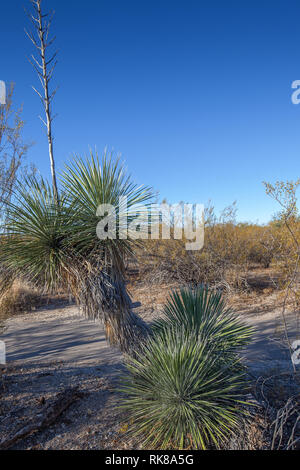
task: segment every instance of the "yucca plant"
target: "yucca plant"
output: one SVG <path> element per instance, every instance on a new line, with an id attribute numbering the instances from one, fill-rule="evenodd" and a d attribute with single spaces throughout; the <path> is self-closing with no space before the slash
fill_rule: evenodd
<path id="1" fill-rule="evenodd" d="M 67 249 L 75 252 L 82 261 L 73 268 L 73 275 L 76 279 L 75 297 L 89 318 L 102 318 L 105 324 L 107 336 L 111 343 L 119 345 L 124 352 L 136 348 L 141 339 L 148 334 L 149 329 L 145 322 L 132 311 L 131 307 L 132 303 L 127 291 L 125 283 L 125 261 L 127 257 L 134 257 L 136 247 L 140 244 L 139 240 L 133 237 L 130 229 L 126 234 L 123 224 L 125 217 L 128 225 L 135 219 L 138 210 L 146 224 L 148 215 L 147 208 L 152 199 L 152 192 L 150 188 L 134 184 L 126 174 L 124 168 L 118 160 L 114 161 L 105 154 L 102 160 L 91 154 L 90 158 L 86 160 L 76 157 L 71 165 L 67 165 L 61 179 L 72 215 L 71 220 L 66 222 L 68 229 Z M 95 235 L 100 218 L 97 214 L 98 207 L 103 204 L 113 206 L 117 220 L 115 238 L 100 239 Z M 126 206 L 122 203 L 122 198 L 126 198 Z"/>
<path id="2" fill-rule="evenodd" d="M 253 332 L 252 328 L 245 324 L 231 308 L 227 307 L 223 298 L 221 292 L 215 292 L 204 286 L 196 287 L 184 287 L 171 293 L 164 308 L 162 317 L 153 322 L 153 331 L 159 334 L 163 334 L 166 329 L 174 328 L 183 330 L 198 335 L 200 340 L 206 342 L 214 347 L 215 354 L 217 354 L 224 360 L 231 360 L 234 355 L 247 345 Z"/>
<path id="3" fill-rule="evenodd" d="M 131 309 L 131 300 L 127 292 L 124 277 L 126 256 L 132 256 L 139 241 L 130 236 L 124 239 L 120 238 L 103 240 L 97 237 L 96 229 L 100 219 L 96 214 L 99 204 L 110 204 L 115 206 L 120 221 L 127 217 L 131 222 L 139 205 L 151 202 L 152 194 L 150 188 L 137 187 L 126 174 L 119 160 L 115 161 L 105 153 L 102 159 L 91 153 L 89 158 L 83 159 L 76 157 L 63 173 L 61 179 L 61 190 L 58 204 L 49 184 L 41 178 L 31 177 L 24 184 L 20 184 L 9 207 L 8 222 L 1 240 L 0 261 L 7 271 L 17 276 L 27 277 L 44 288 L 56 290 L 60 286 L 71 290 L 77 301 L 87 315 L 92 318 L 100 317 L 104 320 L 108 337 L 111 343 L 117 343 L 124 351 L 132 349 L 137 339 L 147 335 L 148 327 Z M 127 207 L 119 206 L 119 197 L 127 197 Z M 118 224 L 118 230 L 124 229 Z"/>
<path id="4" fill-rule="evenodd" d="M 245 383 L 242 373 L 236 368 L 228 367 L 219 361 L 213 350 L 212 344 L 200 341 L 197 334 L 188 333 L 182 329 L 177 327 L 164 330 L 164 334 L 151 337 L 134 358 L 128 358 L 126 374 L 121 389 L 124 395 L 122 407 L 127 411 L 130 424 L 129 433 L 137 438 L 145 447 L 165 449 L 205 449 L 211 446 L 218 447 L 239 424 L 244 413 L 241 404 Z"/>
<path id="5" fill-rule="evenodd" d="M 5 230 L 1 237 L 0 252 L 0 259 L 7 272 L 7 276 L 11 278 L 15 276 L 24 277 L 48 290 L 55 290 L 58 284 L 62 285 L 63 270 L 68 268 L 70 260 L 64 244 L 66 233 L 63 221 L 67 218 L 68 211 L 63 193 L 61 196 L 60 205 L 56 204 L 52 188 L 41 176 L 30 176 L 23 183 L 19 183 L 13 199 L 8 206 Z"/>

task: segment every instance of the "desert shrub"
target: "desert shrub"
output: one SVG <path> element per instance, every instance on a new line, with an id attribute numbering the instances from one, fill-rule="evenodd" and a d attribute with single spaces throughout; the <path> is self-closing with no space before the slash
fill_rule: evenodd
<path id="1" fill-rule="evenodd" d="M 189 448 L 204 449 L 212 445 L 219 447 L 226 438 L 238 425 L 243 414 L 240 404 L 242 394 L 246 385 L 237 352 L 249 339 L 251 333 L 250 329 L 237 320 L 230 310 L 226 309 L 219 294 L 210 293 L 207 288 L 183 289 L 179 292 L 174 292 L 167 303 L 162 320 L 154 322 L 153 335 L 143 346 L 135 358 L 127 358 L 127 373 L 122 386 L 122 391 L 125 395 L 122 406 L 127 410 L 131 424 L 129 432 L 138 437 L 144 445 L 157 448 Z"/>
<path id="2" fill-rule="evenodd" d="M 165 330 L 173 328 L 184 330 L 188 333 L 192 332 L 199 336 L 200 340 L 207 343 L 222 359 L 229 357 L 232 359 L 232 355 L 239 351 L 248 343 L 252 333 L 252 329 L 241 321 L 237 315 L 231 309 L 227 307 L 220 291 L 214 292 L 205 287 L 200 286 L 196 288 L 183 288 L 172 292 L 165 306 L 162 317 L 156 320 L 153 324 L 153 329 L 156 334 L 164 334 Z"/>
<path id="3" fill-rule="evenodd" d="M 280 247 L 278 238 L 271 224 L 267 224 L 269 226 L 261 227 L 254 225 L 247 227 L 248 231 L 248 239 L 247 256 L 250 263 L 258 264 L 265 268 L 269 268 L 274 257 L 278 251 Z"/>
<path id="4" fill-rule="evenodd" d="M 278 256 L 284 248 L 284 243 L 280 233 L 281 229 L 275 224 L 271 223 L 265 226 L 260 226 L 255 224 L 237 223 L 235 219 L 235 210 L 234 206 L 225 209 L 218 219 L 212 210 L 206 220 L 205 227 L 204 247 L 199 251 L 187 251 L 185 247 L 186 239 L 177 240 L 172 237 L 172 227 L 170 240 L 146 240 L 143 249 L 138 254 L 141 276 L 146 282 L 175 281 L 182 285 L 206 283 L 213 287 L 226 288 L 228 292 L 232 289 L 250 289 L 247 281 L 251 268 L 256 267 L 269 268 L 273 261 L 277 262 Z"/>
<path id="5" fill-rule="evenodd" d="M 244 385 L 242 373 L 236 369 L 221 367 L 219 362 L 205 342 L 200 342 L 197 335 L 191 334 L 187 335 L 185 331 L 177 328 L 165 331 L 164 335 L 153 336 L 139 352 L 135 359 L 128 359 L 127 366 L 127 375 L 122 386 L 122 391 L 126 394 L 123 400 L 123 407 L 128 413 L 128 418 L 132 424 L 129 429 L 130 434 L 137 437 L 145 446 L 162 449 L 171 448 L 181 449 L 188 448 L 204 449 L 213 444 L 218 448 L 228 434 L 236 428 L 243 413 L 239 406 L 241 398 L 241 391 Z"/>
<path id="6" fill-rule="evenodd" d="M 244 274 L 248 267 L 245 261 L 234 255 L 234 251 L 226 248 L 226 254 L 223 246 L 224 240 L 221 234 L 218 235 L 221 240 L 220 244 L 212 240 L 213 236 L 207 229 L 204 248 L 200 251 L 186 251 L 185 246 L 185 240 L 162 240 L 158 241 L 150 240 L 145 243 L 145 250 L 140 252 L 138 258 L 141 276 L 146 282 L 174 281 L 182 285 L 192 284 L 197 285 L 203 283 L 216 287 L 232 287 L 240 285 L 240 278 L 244 278 Z M 240 250 L 244 257 L 245 250 Z"/>
<path id="7" fill-rule="evenodd" d="M 300 237 L 300 221 L 298 217 L 289 216 L 287 222 L 282 215 L 278 214 L 271 224 L 273 228 L 273 232 L 277 243 L 277 248 L 274 254 L 274 262 L 280 278 L 280 287 L 284 288 L 289 284 L 291 277 L 293 277 L 299 253 Z"/>
<path id="8" fill-rule="evenodd" d="M 40 306 L 42 303 L 42 297 L 41 292 L 31 286 L 30 285 L 16 279 L 11 286 L 6 290 L 0 298 L 0 318 L 4 319 L 14 314 L 25 312 L 30 312 L 34 308 Z"/>
<path id="9" fill-rule="evenodd" d="M 128 237 L 97 238 L 99 226 L 105 222 L 104 215 L 97 215 L 99 206 L 105 204 L 115 207 L 118 217 L 116 231 L 118 235 L 124 231 L 123 221 L 125 216 L 132 223 L 136 218 L 136 208 L 150 202 L 153 194 L 150 188 L 136 185 L 126 173 L 123 165 L 105 152 L 101 161 L 97 154 L 85 158 L 75 157 L 61 175 L 61 188 L 58 205 L 55 192 L 47 181 L 37 175 L 33 175 L 17 186 L 13 201 L 9 201 L 5 231 L 1 236 L 0 262 L 10 279 L 11 275 L 27 278 L 40 289 L 55 293 L 59 290 L 70 292 L 88 318 L 99 318 L 104 322 L 107 337 L 111 344 L 118 344 L 122 350 L 128 351 L 138 344 L 137 338 L 148 335 L 148 326 L 131 308 L 132 303 L 124 279 L 126 257 L 133 257 L 138 241 L 129 230 Z M 127 207 L 118 205 L 121 197 L 127 197 Z"/>
<path id="10" fill-rule="evenodd" d="M 284 329 L 285 341 L 288 347 L 294 372 L 296 372 L 296 367 L 292 359 L 293 353 L 293 349 L 291 340 L 287 325 L 287 321 L 286 314 L 288 309 L 292 309 L 296 315 L 297 322 L 299 325 L 300 293 L 299 277 L 300 273 L 300 221 L 299 210 L 297 206 L 297 190 L 300 184 L 300 178 L 296 181 L 277 181 L 274 185 L 269 183 L 265 183 L 266 193 L 276 201 L 280 207 L 280 211 L 274 221 L 278 229 L 282 248 L 278 254 L 278 265 L 280 269 L 280 283 L 283 290 L 280 294 L 282 297 L 281 308 L 281 314 L 282 324 Z"/>

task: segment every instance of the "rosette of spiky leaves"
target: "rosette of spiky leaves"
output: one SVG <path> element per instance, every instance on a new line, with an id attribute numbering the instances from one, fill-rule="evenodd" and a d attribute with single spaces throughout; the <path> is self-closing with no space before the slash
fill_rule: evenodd
<path id="1" fill-rule="evenodd" d="M 145 447 L 165 449 L 171 448 L 180 449 L 189 448 L 204 449 L 211 445 L 218 447 L 239 424 L 244 413 L 241 399 L 245 384 L 244 377 L 239 370 L 224 366 L 213 352 L 213 347 L 199 341 L 198 336 L 176 328 L 172 328 L 150 338 L 134 358 L 128 358 L 126 371 L 121 388 L 124 395 L 122 406 L 128 413 L 129 433 L 139 439 Z"/>
<path id="2" fill-rule="evenodd" d="M 100 161 L 98 154 L 91 152 L 89 157 L 83 159 L 77 156 L 66 167 L 61 179 L 64 188 L 68 196 L 68 201 L 73 213 L 72 224 L 69 224 L 70 233 L 69 244 L 84 255 L 104 250 L 106 255 L 107 263 L 111 262 L 120 269 L 127 254 L 134 254 L 134 250 L 139 241 L 138 233 L 130 230 L 130 225 L 137 216 L 137 211 L 142 225 L 141 230 L 147 231 L 148 213 L 148 208 L 152 201 L 153 195 L 151 188 L 144 186 L 139 186 L 132 181 L 131 177 L 127 175 L 124 167 L 119 158 L 113 159 L 112 154 L 108 155 L 106 151 Z M 115 222 L 116 229 L 113 236 L 102 239 L 97 236 L 97 227 L 105 216 L 107 221 L 111 215 L 112 226 Z M 99 210 L 102 206 L 105 213 L 99 214 Z"/>
<path id="3" fill-rule="evenodd" d="M 19 183 L 11 201 L 8 205 L 5 231 L 2 235 L 0 255 L 0 259 L 10 275 L 24 277 L 46 289 L 55 289 L 62 284 L 63 277 L 62 272 L 67 268 L 70 261 L 65 246 L 65 240 L 67 236 L 64 224 L 68 210 L 65 204 L 65 198 L 62 193 L 58 206 L 51 187 L 42 177 L 33 175 L 29 177 L 24 181 Z"/>
<path id="4" fill-rule="evenodd" d="M 144 335 L 148 329 L 147 325 L 136 315 L 131 310 L 131 300 L 126 289 L 125 278 L 125 261 L 127 256 L 134 257 L 135 249 L 140 242 L 139 235 L 132 227 L 137 219 L 138 212 L 138 228 L 148 236 L 148 207 L 152 200 L 152 192 L 150 188 L 136 185 L 126 173 L 125 169 L 118 158 L 114 160 L 111 155 L 105 153 L 101 161 L 96 153 L 91 152 L 89 157 L 85 158 L 75 157 L 62 174 L 61 182 L 66 192 L 71 215 L 70 219 L 65 222 L 68 227 L 68 235 L 67 246 L 70 251 L 75 251 L 80 257 L 88 262 L 88 269 L 84 271 L 77 269 L 77 285 L 81 286 L 78 292 L 78 302 L 84 307 L 84 311 L 89 318 L 101 317 L 105 321 L 107 335 L 111 343 L 118 343 L 124 351 L 135 342 L 134 338 L 140 334 Z M 99 234 L 99 225 L 101 225 L 102 238 Z"/>
<path id="5" fill-rule="evenodd" d="M 43 285 L 48 289 L 54 289 L 62 285 L 70 290 L 87 315 L 92 318 L 100 317 L 104 320 L 108 337 L 112 343 L 116 343 L 124 350 L 129 350 L 135 342 L 137 336 L 144 336 L 148 331 L 148 327 L 131 309 L 131 300 L 127 291 L 124 277 L 126 256 L 134 254 L 135 247 L 139 242 L 137 234 L 131 227 L 127 234 L 126 226 L 136 220 L 138 210 L 140 229 L 147 231 L 148 206 L 152 197 L 151 189 L 134 184 L 118 160 L 106 155 L 100 160 L 98 156 L 91 154 L 89 158 L 83 159 L 77 156 L 62 174 L 61 183 L 62 190 L 57 203 L 51 187 L 44 179 L 33 176 L 18 186 L 12 202 L 9 204 L 6 230 L 1 239 L 0 260 L 5 268 L 5 272 L 30 279 Z M 102 205 L 109 206 L 116 217 L 116 236 L 112 238 L 98 238 L 97 233 L 98 223 L 103 221 L 105 214 L 98 215 L 98 208 Z"/>
<path id="6" fill-rule="evenodd" d="M 195 334 L 199 336 L 200 340 L 214 345 L 214 351 L 225 360 L 231 360 L 250 340 L 253 333 L 253 329 L 244 323 L 232 309 L 227 307 L 223 298 L 221 292 L 215 292 L 204 286 L 186 287 L 173 291 L 170 295 L 164 308 L 162 317 L 153 322 L 153 330 L 158 334 L 170 328 L 178 328 Z"/>

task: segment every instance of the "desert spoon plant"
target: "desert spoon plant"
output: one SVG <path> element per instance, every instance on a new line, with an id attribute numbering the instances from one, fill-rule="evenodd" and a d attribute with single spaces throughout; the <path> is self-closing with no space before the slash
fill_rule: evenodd
<path id="1" fill-rule="evenodd" d="M 162 317 L 153 322 L 153 330 L 158 334 L 164 334 L 165 331 L 173 328 L 184 330 L 188 333 L 192 332 L 198 335 L 199 339 L 205 341 L 219 355 L 222 360 L 228 361 L 235 359 L 236 355 L 248 343 L 253 331 L 254 330 L 247 325 L 233 312 L 231 308 L 227 307 L 221 291 L 214 291 L 204 286 L 195 287 L 184 287 L 173 291 L 170 295 L 164 308 Z"/>
<path id="2" fill-rule="evenodd" d="M 101 163 L 96 155 L 85 161 L 77 157 L 62 175 L 62 183 L 67 193 L 68 203 L 72 213 L 72 217 L 69 224 L 66 220 L 69 235 L 66 245 L 70 251 L 75 249 L 78 257 L 83 262 L 74 267 L 72 275 L 76 280 L 75 296 L 89 318 L 103 318 L 110 343 L 119 345 L 123 351 L 131 351 L 138 346 L 139 341 L 148 334 L 149 328 L 143 320 L 131 310 L 132 303 L 127 291 L 125 281 L 125 258 L 134 258 L 136 247 L 140 244 L 140 240 L 135 238 L 129 229 L 121 238 L 120 232 L 124 231 L 123 222 L 125 218 L 128 224 L 135 219 L 137 210 L 147 207 L 152 202 L 152 192 L 150 188 L 134 184 L 118 160 L 114 161 L 105 154 Z M 110 205 L 116 208 L 117 217 L 116 238 L 102 240 L 96 237 L 96 228 L 100 218 L 96 214 L 98 207 L 103 204 Z M 127 202 L 125 208 L 120 202 L 125 197 Z M 144 209 L 146 219 L 148 215 L 147 209 Z"/>
<path id="3" fill-rule="evenodd" d="M 229 435 L 236 429 L 245 413 L 241 403 L 247 385 L 238 355 L 240 348 L 246 344 L 251 335 L 251 330 L 236 319 L 230 310 L 226 310 L 219 294 L 214 293 L 205 288 L 201 287 L 196 289 L 183 289 L 173 294 L 167 303 L 163 319 L 155 323 L 153 336 L 145 343 L 135 358 L 127 357 L 127 370 L 120 388 L 124 395 L 122 407 L 127 411 L 130 424 L 129 432 L 146 446 L 164 449 L 205 449 L 211 446 L 220 447 Z"/>
<path id="4" fill-rule="evenodd" d="M 24 184 L 20 184 L 9 207 L 6 232 L 2 239 L 1 261 L 6 267 L 11 281 L 15 277 L 25 277 L 48 291 L 60 288 L 71 291 L 84 313 L 90 318 L 102 318 L 105 324 L 107 336 L 112 344 L 116 344 L 124 351 L 129 351 L 137 345 L 139 340 L 148 334 L 148 327 L 131 309 L 131 300 L 126 289 L 125 278 L 125 260 L 127 256 L 133 256 L 135 248 L 139 241 L 129 237 L 125 239 L 99 239 L 96 234 L 96 228 L 100 218 L 96 215 L 98 204 L 110 204 L 118 207 L 120 196 L 127 197 L 127 210 L 121 215 L 130 219 L 135 217 L 136 207 L 140 204 L 146 204 L 153 198 L 150 188 L 136 186 L 128 177 L 119 161 L 105 154 L 102 160 L 92 153 L 89 158 L 83 159 L 77 157 L 64 171 L 61 178 L 60 205 L 56 204 L 56 193 L 52 186 L 37 176 L 29 178 Z"/>

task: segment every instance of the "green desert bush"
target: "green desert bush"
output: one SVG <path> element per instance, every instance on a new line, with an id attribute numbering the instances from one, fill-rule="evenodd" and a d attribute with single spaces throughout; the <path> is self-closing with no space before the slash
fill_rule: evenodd
<path id="1" fill-rule="evenodd" d="M 227 437 L 238 426 L 243 415 L 242 398 L 247 385 L 238 355 L 238 350 L 246 344 L 251 334 L 251 330 L 240 322 L 229 309 L 226 309 L 220 295 L 209 291 L 202 286 L 197 289 L 183 289 L 172 294 L 166 306 L 163 318 L 153 324 L 153 334 L 134 358 L 127 358 L 127 374 L 123 381 L 122 390 L 124 394 L 123 407 L 127 410 L 131 424 L 128 431 L 142 441 L 143 445 L 161 449 L 172 448 L 182 449 L 187 448 L 204 449 L 213 445 L 218 448 Z"/>
<path id="2" fill-rule="evenodd" d="M 127 364 L 127 375 L 122 386 L 124 397 L 123 408 L 127 411 L 130 422 L 129 433 L 137 438 L 145 447 L 165 449 L 184 449 L 188 448 L 205 449 L 213 444 L 217 449 L 230 433 L 237 427 L 243 414 L 243 409 L 240 405 L 242 398 L 242 390 L 244 385 L 243 374 L 240 370 L 222 366 L 207 344 L 199 341 L 198 336 L 176 328 L 167 331 L 162 335 L 152 337 L 138 353 L 136 358 L 129 358 Z"/>
<path id="3" fill-rule="evenodd" d="M 95 230 L 104 217 L 97 214 L 97 209 L 101 203 L 117 207 L 118 216 L 117 231 L 123 230 L 120 220 L 125 217 L 130 221 L 135 220 L 137 207 L 149 204 L 153 194 L 150 188 L 136 185 L 126 173 L 122 164 L 105 153 L 102 159 L 92 154 L 86 158 L 75 157 L 71 164 L 66 166 L 61 176 L 61 187 L 58 204 L 52 188 L 49 183 L 36 175 L 28 178 L 16 188 L 13 199 L 8 205 L 8 212 L 5 230 L 1 237 L 0 252 L 0 261 L 8 286 L 13 278 L 22 277 L 29 280 L 40 289 L 50 292 L 61 290 L 71 293 L 86 315 L 90 318 L 100 317 L 104 322 L 107 336 L 111 343 L 119 345 L 121 349 L 127 351 L 134 347 L 137 337 L 147 335 L 148 331 L 147 325 L 131 308 L 132 303 L 126 287 L 125 278 L 125 263 L 127 257 L 133 257 L 136 247 L 140 242 L 130 235 L 126 238 L 99 239 Z M 127 207 L 119 207 L 120 197 L 127 197 Z"/>
<path id="4" fill-rule="evenodd" d="M 194 333 L 199 336 L 199 339 L 206 342 L 213 347 L 216 353 L 223 358 L 230 358 L 248 343 L 252 330 L 249 326 L 245 325 L 231 309 L 227 307 L 220 291 L 215 292 L 204 286 L 199 286 L 195 288 L 191 287 L 187 288 L 184 287 L 171 293 L 164 309 L 162 317 L 153 322 L 153 330 L 159 334 L 163 333 L 166 329 L 175 328 L 184 330 L 188 333 Z"/>

